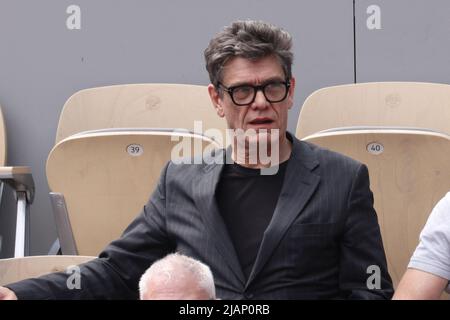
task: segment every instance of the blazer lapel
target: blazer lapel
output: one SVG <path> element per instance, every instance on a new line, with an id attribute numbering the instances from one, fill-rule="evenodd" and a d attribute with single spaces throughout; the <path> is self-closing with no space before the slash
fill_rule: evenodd
<path id="1" fill-rule="evenodd" d="M 234 246 L 222 217 L 219 211 L 215 197 L 215 191 L 217 187 L 224 164 L 210 164 L 205 166 L 203 174 L 198 176 L 194 180 L 194 200 L 201 212 L 202 217 L 209 233 L 208 237 L 213 241 L 217 250 L 219 255 L 221 255 L 228 266 L 243 285 L 245 284 L 245 278 L 236 253 Z"/>
<path id="2" fill-rule="evenodd" d="M 301 212 L 319 184 L 320 176 L 311 171 L 319 164 L 309 147 L 295 138 L 293 138 L 293 150 L 286 171 L 282 188 L 272 219 L 264 234 L 252 271 L 246 284 L 246 289 L 252 281 L 262 269 L 268 260 L 287 230 L 294 220 Z"/>

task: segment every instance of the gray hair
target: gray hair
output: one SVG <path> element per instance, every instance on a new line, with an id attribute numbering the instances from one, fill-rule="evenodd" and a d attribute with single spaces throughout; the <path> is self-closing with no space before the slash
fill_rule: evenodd
<path id="1" fill-rule="evenodd" d="M 172 253 L 152 264 L 142 276 L 139 282 L 139 286 L 140 298 L 142 299 L 144 295 L 148 292 L 148 283 L 154 279 L 160 280 L 164 277 L 163 281 L 167 284 L 173 281 L 177 281 L 181 278 L 186 277 L 192 277 L 198 285 L 198 287 L 207 293 L 210 299 L 215 299 L 216 297 L 214 281 L 212 273 L 208 266 L 197 260 L 178 253 Z"/>
<path id="2" fill-rule="evenodd" d="M 292 42 L 292 37 L 288 32 L 271 24 L 260 21 L 246 20 L 248 21 L 237 21 L 226 27 L 212 39 L 204 52 L 205 60 L 211 83 L 217 87 L 222 78 L 222 70 L 225 64 L 233 57 L 240 57 L 248 59 L 257 59 L 272 55 L 276 56 L 279 60 L 287 79 L 292 77 L 291 67 L 293 60 L 293 53 L 291 52 Z"/>

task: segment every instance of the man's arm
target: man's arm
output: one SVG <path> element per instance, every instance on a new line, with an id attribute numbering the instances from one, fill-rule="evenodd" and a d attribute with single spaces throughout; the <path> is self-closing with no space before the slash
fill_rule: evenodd
<path id="1" fill-rule="evenodd" d="M 406 272 L 401 280 L 394 297 L 396 299 L 439 299 L 442 293 L 449 283 L 450 275 L 450 193 L 441 199 L 433 209 L 420 235 L 420 241 L 412 256 Z"/>
<path id="2" fill-rule="evenodd" d="M 167 165 L 164 169 L 157 187 L 143 211 L 130 225 L 125 231 L 120 239 L 114 241 L 100 254 L 98 259 L 93 260 L 80 266 L 81 289 L 69 289 L 67 282 L 70 275 L 63 272 L 55 273 L 35 279 L 29 279 L 5 286 L 16 294 L 19 299 L 138 299 L 138 281 L 143 272 L 150 266 L 152 262 L 162 257 L 174 249 L 165 231 L 166 185 L 166 179 Z"/>
<path id="3" fill-rule="evenodd" d="M 369 186 L 369 177 L 366 165 L 360 165 L 354 178 L 349 195 L 347 207 L 348 213 L 347 219 L 345 225 L 345 232 L 342 239 L 341 244 L 340 281 L 340 288 L 344 297 L 351 299 L 391 299 L 393 292 L 392 282 L 387 270 L 387 264 L 376 213 L 373 207 L 373 196 Z"/>
<path id="4" fill-rule="evenodd" d="M 431 299 L 435 300 L 439 299 L 444 290 L 448 284 L 448 280 L 433 274 L 420 270 L 409 268 L 402 278 L 394 295 L 393 299 L 398 300 L 422 300 Z"/>

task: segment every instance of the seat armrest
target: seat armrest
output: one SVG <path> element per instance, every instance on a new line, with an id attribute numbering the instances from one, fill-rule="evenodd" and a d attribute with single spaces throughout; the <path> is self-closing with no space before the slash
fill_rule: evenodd
<path id="1" fill-rule="evenodd" d="M 26 166 L 16 166 L 14 167 L 0 167 L 0 180 L 8 184 L 16 192 L 25 192 L 26 194 L 27 201 L 30 205 L 34 200 L 35 188 L 34 182 L 31 171 L 31 168 Z"/>

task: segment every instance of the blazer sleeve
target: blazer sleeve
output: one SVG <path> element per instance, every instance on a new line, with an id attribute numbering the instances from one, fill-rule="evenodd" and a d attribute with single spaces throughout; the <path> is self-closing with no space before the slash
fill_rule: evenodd
<path id="1" fill-rule="evenodd" d="M 19 299 L 138 299 L 138 284 L 140 277 L 153 262 L 174 250 L 165 228 L 166 192 L 166 175 L 169 165 L 168 163 L 163 171 L 158 184 L 148 203 L 144 206 L 143 210 L 135 220 L 129 225 L 120 238 L 108 245 L 98 258 L 84 264 L 80 265 L 80 288 L 66 285 L 71 275 L 62 272 L 46 275 L 39 278 L 20 281 L 5 286 L 14 291 Z"/>
<path id="2" fill-rule="evenodd" d="M 341 242 L 340 277 L 340 288 L 343 293 L 345 298 L 352 299 L 390 299 L 393 294 L 393 289 L 392 282 L 387 269 L 387 263 L 376 213 L 373 207 L 373 195 L 369 186 L 369 177 L 367 167 L 361 164 L 358 169 L 353 181 L 348 200 L 348 215 L 345 224 L 345 231 Z"/>

